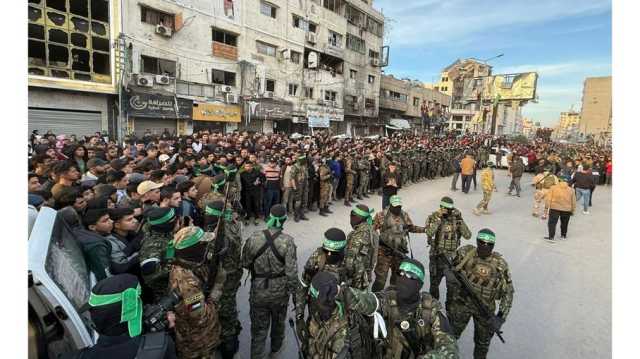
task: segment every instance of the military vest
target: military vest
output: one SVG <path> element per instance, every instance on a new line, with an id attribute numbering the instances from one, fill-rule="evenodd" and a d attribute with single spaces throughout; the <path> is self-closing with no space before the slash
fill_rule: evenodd
<path id="1" fill-rule="evenodd" d="M 460 243 L 460 236 L 458 233 L 458 223 L 457 219 L 451 219 L 454 218 L 451 214 L 448 218 L 443 218 L 440 227 L 435 235 L 435 239 L 434 246 L 437 253 L 448 252 L 450 253 L 455 251 L 459 247 Z"/>
<path id="2" fill-rule="evenodd" d="M 416 357 L 424 354 L 433 348 L 433 338 L 431 334 L 432 319 L 432 312 L 434 305 L 434 299 L 430 297 L 427 293 L 422 293 L 417 308 L 408 314 L 402 315 L 397 300 L 396 291 L 388 291 L 386 295 L 388 296 L 387 301 L 389 307 L 384 311 L 389 314 L 387 320 L 389 327 L 390 334 L 387 338 L 387 353 L 386 358 L 390 358 L 397 359 L 404 358 L 403 351 L 412 352 Z"/>
<path id="3" fill-rule="evenodd" d="M 340 308 L 336 308 L 335 314 L 326 322 L 322 323 L 316 319 L 315 315 L 311 315 L 308 327 L 309 333 L 309 342 L 307 358 L 314 359 L 327 359 L 346 358 L 350 357 L 348 354 L 349 349 L 348 344 L 348 319 L 344 314 Z"/>
<path id="4" fill-rule="evenodd" d="M 456 270 L 460 271 L 469 281 L 474 291 L 488 304 L 492 304 L 500 290 L 501 282 L 501 273 L 504 269 L 502 260 L 500 254 L 494 252 L 488 257 L 483 259 L 477 256 L 476 248 L 474 248 L 465 254 L 461 262 L 456 266 Z"/>
<path id="5" fill-rule="evenodd" d="M 404 253 L 408 251 L 405 235 L 402 227 L 406 224 L 404 217 L 406 215 L 403 210 L 400 216 L 394 216 L 387 207 L 384 211 L 383 224 L 380 233 L 380 242 L 393 249 L 395 249 Z"/>
<path id="6" fill-rule="evenodd" d="M 321 247 L 317 249 L 319 253 L 317 257 L 317 261 L 315 265 L 315 272 L 310 274 L 310 279 L 319 272 L 323 271 L 328 272 L 335 275 L 340 283 L 346 280 L 346 270 L 344 266 L 344 261 L 338 264 L 326 264 L 327 255 Z"/>

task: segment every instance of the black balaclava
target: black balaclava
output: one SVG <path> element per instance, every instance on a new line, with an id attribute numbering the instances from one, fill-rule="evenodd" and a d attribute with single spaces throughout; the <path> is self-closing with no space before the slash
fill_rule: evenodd
<path id="1" fill-rule="evenodd" d="M 213 232 L 217 226 L 219 219 L 219 214 L 222 210 L 224 206 L 224 202 L 219 200 L 218 200 L 205 204 L 205 209 L 203 217 L 203 229 L 208 232 Z"/>
<path id="2" fill-rule="evenodd" d="M 409 278 L 403 275 L 398 275 L 396 281 L 397 300 L 401 311 L 406 312 L 416 307 L 420 299 L 420 290 L 423 285 L 422 280 L 411 273 L 407 273 L 412 276 Z M 415 265 L 424 273 L 424 266 L 419 261 L 412 259 L 406 259 L 402 261 Z"/>
<path id="3" fill-rule="evenodd" d="M 345 254 L 344 250 L 338 251 L 331 251 L 324 249 L 323 250 L 325 251 L 326 255 L 326 263 L 330 265 L 335 265 L 340 263 L 343 261 Z"/>
<path id="4" fill-rule="evenodd" d="M 329 228 L 324 234 L 323 243 L 322 247 L 326 254 L 326 262 L 331 265 L 335 265 L 342 262 L 344 258 L 345 253 L 346 241 L 346 235 L 341 229 L 333 227 L 335 228 Z"/>
<path id="5" fill-rule="evenodd" d="M 402 206 L 389 206 L 389 211 L 394 215 L 399 216 L 402 212 Z"/>
<path id="6" fill-rule="evenodd" d="M 442 197 L 441 202 L 440 208 L 445 210 L 443 213 L 443 217 L 447 217 L 451 215 L 452 210 L 454 209 L 453 205 L 453 201 L 450 197 L 444 196 L 446 197 Z M 446 203 L 446 206 L 442 205 Z"/>
<path id="7" fill-rule="evenodd" d="M 476 239 L 478 256 L 481 258 L 486 258 L 490 256 L 492 252 L 495 245 L 495 233 L 491 230 L 486 228 L 480 230 Z"/>
<path id="8" fill-rule="evenodd" d="M 355 229 L 358 225 L 367 220 L 367 218 L 365 218 L 357 214 L 356 214 L 352 211 L 350 215 L 350 223 L 353 229 Z M 369 210 L 368 206 L 362 204 L 358 204 L 356 207 L 365 212 L 369 212 Z"/>
<path id="9" fill-rule="evenodd" d="M 314 312 L 319 316 L 322 321 L 326 321 L 330 319 L 332 313 L 337 305 L 335 299 L 338 293 L 338 282 L 336 277 L 332 273 L 321 271 L 316 274 L 313 278 L 309 289 L 312 299 L 311 303 Z"/>
<path id="10" fill-rule="evenodd" d="M 122 302 L 117 303 L 89 308 L 92 322 L 95 324 L 96 330 L 100 335 L 111 336 L 127 335 L 128 331 L 128 322 L 121 322 Z M 92 290 L 93 293 L 102 295 L 119 293 L 129 288 L 136 288 L 139 283 L 136 276 L 129 274 L 121 274 L 109 277 L 98 282 Z"/>
<path id="11" fill-rule="evenodd" d="M 175 254 L 176 258 L 182 259 L 188 261 L 196 263 L 203 263 L 206 252 L 207 242 L 200 242 L 189 247 L 182 249 L 176 249 Z"/>

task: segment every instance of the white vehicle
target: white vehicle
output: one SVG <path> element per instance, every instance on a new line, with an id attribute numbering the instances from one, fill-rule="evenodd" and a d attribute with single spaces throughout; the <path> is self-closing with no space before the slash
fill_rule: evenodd
<path id="1" fill-rule="evenodd" d="M 73 209 L 57 211 L 44 206 L 39 212 L 30 235 L 28 245 L 28 309 L 29 331 L 28 341 L 29 358 L 55 358 L 60 354 L 77 350 L 94 344 L 98 336 L 83 320 L 79 311 L 89 298 L 91 285 L 95 280 L 90 276 L 81 250 L 75 241 L 71 232 L 71 227 L 78 218 Z"/>
<path id="2" fill-rule="evenodd" d="M 505 148 L 504 147 L 500 149 L 502 156 L 500 163 L 497 163 L 496 154 L 497 147 L 493 147 L 490 154 L 489 155 L 489 161 L 493 162 L 497 168 L 508 168 L 508 161 L 507 159 L 509 154 L 511 153 L 509 149 Z M 528 158 L 525 156 L 520 156 L 520 157 L 523 161 L 526 170 L 527 167 L 528 169 Z"/>

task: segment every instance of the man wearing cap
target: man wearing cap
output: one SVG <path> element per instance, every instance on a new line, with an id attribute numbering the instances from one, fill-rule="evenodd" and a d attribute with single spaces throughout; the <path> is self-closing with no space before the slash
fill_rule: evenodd
<path id="1" fill-rule="evenodd" d="M 381 342 L 379 348 L 382 358 L 421 358 L 456 359 L 460 357 L 458 347 L 449 322 L 443 311 L 441 304 L 428 293 L 419 291 L 424 284 L 425 276 L 424 266 L 417 260 L 405 258 L 400 263 L 397 269 L 397 281 L 395 286 L 380 292 L 360 292 L 349 288 L 346 294 L 349 303 L 353 303 L 351 307 L 367 315 L 374 317 L 374 323 L 384 321 L 385 331 L 378 331 L 378 338 Z"/>
<path id="2" fill-rule="evenodd" d="M 175 293 L 181 300 L 175 307 L 176 325 L 176 346 L 180 358 L 188 359 L 215 358 L 220 341 L 221 325 L 218 315 L 218 303 L 220 298 L 225 277 L 225 273 L 218 258 L 215 254 L 221 249 L 222 245 L 212 233 L 208 233 L 198 227 L 191 226 L 182 229 L 176 233 L 174 238 L 167 247 L 166 257 L 171 259 L 169 279 L 169 289 Z M 207 254 L 213 250 L 212 260 L 208 259 Z"/>
<path id="3" fill-rule="evenodd" d="M 173 238 L 173 234 L 179 230 L 179 221 L 173 208 L 165 208 L 153 207 L 145 210 L 144 214 L 146 223 L 143 227 L 144 237 L 139 254 L 140 258 L 140 269 L 145 285 L 152 289 L 155 300 L 158 300 L 166 294 L 168 279 L 168 264 L 166 256 L 166 251 L 168 244 Z"/>
<path id="4" fill-rule="evenodd" d="M 471 232 L 462 218 L 460 211 L 454 207 L 453 201 L 450 197 L 444 196 L 440 202 L 440 208 L 428 217 L 425 226 L 428 239 L 428 245 L 430 246 L 429 257 L 430 293 L 434 298 L 439 299 L 439 286 L 444 274 L 444 270 L 447 264 L 439 257 L 442 253 L 451 259 L 455 256 L 455 252 L 460 245 L 460 238 L 471 239 Z"/>
<path id="5" fill-rule="evenodd" d="M 81 181 L 92 180 L 96 180 L 103 175 L 106 171 L 106 166 L 110 163 L 102 159 L 96 157 L 87 161 L 87 165 L 88 171 L 82 176 Z"/>
<path id="6" fill-rule="evenodd" d="M 203 228 L 206 232 L 215 233 L 219 222 L 221 226 L 218 230 L 217 237 L 224 248 L 220 253 L 220 258 L 225 274 L 222 294 L 220 298 L 218 311 L 221 323 L 226 323 L 222 328 L 220 350 L 224 359 L 233 357 L 239 347 L 238 336 L 242 328 L 238 318 L 236 295 L 239 288 L 243 271 L 241 263 L 242 236 L 240 223 L 234 218 L 232 209 L 229 208 L 223 211 L 224 203 L 221 199 L 205 204 L 205 213 L 203 219 Z"/>
<path id="7" fill-rule="evenodd" d="M 499 253 L 493 251 L 496 239 L 495 234 L 491 229 L 480 229 L 476 238 L 477 246 L 466 245 L 458 249 L 452 262 L 455 270 L 468 279 L 474 292 L 480 297 L 493 314 L 496 309 L 496 301 L 499 302 L 498 312 L 495 320 L 490 321 L 484 317 L 469 296 L 465 294 L 458 283 L 454 281 L 447 287 L 447 297 L 446 310 L 455 336 L 459 339 L 472 316 L 474 323 L 474 359 L 486 359 L 491 339 L 495 331 L 500 330 L 508 315 L 512 306 L 514 289 L 507 262 Z"/>
<path id="8" fill-rule="evenodd" d="M 548 226 L 548 236 L 544 237 L 546 239 L 550 241 L 554 241 L 558 219 L 561 223 L 561 239 L 565 240 L 567 235 L 568 226 L 570 218 L 575 212 L 577 199 L 576 198 L 576 192 L 567 183 L 571 181 L 571 177 L 560 176 L 558 184 L 552 186 L 546 195 L 545 202 L 545 212 L 549 213 Z"/>
<path id="9" fill-rule="evenodd" d="M 380 241 L 379 244 L 375 269 L 375 280 L 371 291 L 376 292 L 382 290 L 385 286 L 389 270 L 391 268 L 391 274 L 390 285 L 394 285 L 397 277 L 399 263 L 406 254 L 409 253 L 409 242 L 408 233 L 425 233 L 425 228 L 414 225 L 408 213 L 402 210 L 402 205 L 401 198 L 397 195 L 390 197 L 390 207 L 376 214 L 373 227 L 379 234 Z"/>
<path id="10" fill-rule="evenodd" d="M 319 272 L 325 272 L 333 274 L 341 284 L 347 280 L 344 264 L 345 249 L 347 241 L 345 233 L 341 230 L 337 228 L 331 228 L 324 232 L 322 240 L 322 246 L 316 249 L 308 259 L 304 267 L 296 297 L 296 305 L 295 309 L 296 317 L 296 327 L 300 338 L 307 338 L 306 327 L 304 320 L 304 312 L 308 302 L 308 288 L 314 276 Z"/>
<path id="11" fill-rule="evenodd" d="M 481 180 L 481 184 L 483 192 L 483 198 L 472 212 L 476 215 L 485 214 L 491 214 L 488 210 L 488 206 L 493 192 L 495 188 L 494 175 L 492 168 L 493 164 L 492 162 L 488 162 L 486 166 L 483 162 L 479 164 L 483 168 L 480 176 Z"/>
<path id="12" fill-rule="evenodd" d="M 92 288 L 88 303 L 91 320 L 99 337 L 95 345 L 84 349 L 72 356 L 62 358 L 75 358 L 90 359 L 113 358 L 123 359 L 146 358 L 173 359 L 177 358 L 175 344 L 169 335 L 165 332 L 144 334 L 142 322 L 143 305 L 140 298 L 141 290 L 140 284 L 135 276 L 128 274 L 120 274 L 101 280 Z"/>
<path id="13" fill-rule="evenodd" d="M 291 177 L 294 182 L 294 219 L 297 223 L 300 220 L 308 220 L 304 213 L 304 211 L 307 207 L 309 193 L 308 180 L 308 170 L 306 162 L 306 156 L 302 154 L 297 157 L 296 162 L 292 168 Z"/>
<path id="14" fill-rule="evenodd" d="M 152 181 L 148 180 L 140 183 L 137 188 L 137 191 L 140 196 L 140 199 L 142 203 L 143 209 L 158 206 L 160 202 L 160 188 L 164 185 L 161 183 L 156 183 Z"/>
<path id="15" fill-rule="evenodd" d="M 359 289 L 368 288 L 372 280 L 372 275 L 378 251 L 378 236 L 373 227 L 373 209 L 369 209 L 366 205 L 359 204 L 350 212 L 350 223 L 353 230 L 349 234 L 347 238 L 347 245 L 345 251 L 345 268 L 348 278 L 347 283 L 352 287 Z"/>
<path id="16" fill-rule="evenodd" d="M 242 266 L 251 273 L 250 304 L 251 332 L 251 359 L 263 358 L 266 338 L 270 328 L 271 340 L 271 353 L 277 354 L 283 347 L 284 337 L 284 323 L 286 316 L 289 298 L 295 299 L 296 290 L 298 286 L 298 281 L 296 253 L 296 246 L 292 236 L 282 232 L 284 223 L 287 218 L 285 209 L 281 204 L 272 206 L 266 230 L 254 232 L 246 241 L 242 251 Z"/>
<path id="17" fill-rule="evenodd" d="M 545 210 L 544 201 L 547 193 L 551 187 L 558 183 L 558 179 L 551 171 L 551 166 L 545 167 L 543 172 L 541 172 L 534 177 L 532 183 L 536 190 L 534 197 L 533 211 L 532 214 L 535 217 L 541 216 L 542 219 L 546 219 L 547 215 Z"/>

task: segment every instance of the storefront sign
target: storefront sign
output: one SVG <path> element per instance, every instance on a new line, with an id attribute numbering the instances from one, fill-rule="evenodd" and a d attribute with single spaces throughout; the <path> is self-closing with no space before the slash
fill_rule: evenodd
<path id="1" fill-rule="evenodd" d="M 254 102 L 256 104 L 251 106 L 251 114 L 252 118 L 259 119 L 275 119 L 275 120 L 291 118 L 292 117 L 293 105 L 291 102 L 261 99 Z"/>
<path id="2" fill-rule="evenodd" d="M 241 122 L 241 111 L 240 106 L 234 105 L 195 102 L 193 105 L 193 119 L 199 121 L 224 122 Z"/>
<path id="3" fill-rule="evenodd" d="M 193 101 L 176 97 L 163 95 L 137 92 L 130 92 L 127 97 L 126 104 L 126 109 L 129 115 L 133 117 L 169 118 L 184 118 L 189 119 L 192 115 L 192 107 Z"/>
<path id="4" fill-rule="evenodd" d="M 325 106 L 307 105 L 307 116 L 309 120 L 309 127 L 320 127 L 325 128 L 329 127 L 331 121 L 340 121 L 340 122 L 344 120 L 344 109 L 334 108 Z"/>

